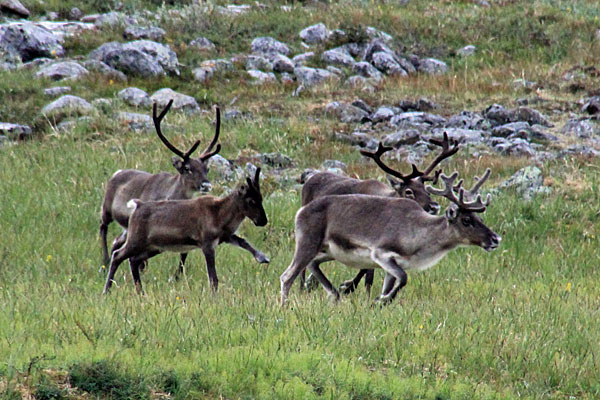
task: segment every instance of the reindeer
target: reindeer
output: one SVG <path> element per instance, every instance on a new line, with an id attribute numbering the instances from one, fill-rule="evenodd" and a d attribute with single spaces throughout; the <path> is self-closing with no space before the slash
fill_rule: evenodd
<path id="1" fill-rule="evenodd" d="M 157 117 L 157 105 L 153 104 L 153 121 L 157 135 L 164 145 L 176 155 L 171 160 L 178 174 L 172 174 L 164 172 L 155 174 L 137 170 L 120 170 L 115 173 L 108 182 L 102 206 L 100 229 L 104 265 L 108 265 L 110 261 L 107 245 L 107 237 L 108 225 L 115 219 L 125 230 L 114 242 L 110 253 L 122 246 L 125 241 L 127 233 L 128 221 L 131 211 L 126 205 L 129 200 L 136 198 L 146 201 L 155 200 L 165 200 L 190 199 L 195 191 L 208 192 L 212 187 L 207 177 L 208 169 L 207 164 L 209 159 L 220 151 L 221 145 L 217 143 L 220 131 L 220 109 L 216 107 L 216 125 L 214 137 L 202 154 L 197 158 L 192 158 L 191 154 L 199 147 L 200 141 L 196 141 L 187 152 L 181 151 L 168 141 L 161 131 L 161 122 L 171 107 L 172 99 Z M 257 261 L 262 263 L 270 261 L 265 255 L 251 246 L 242 238 L 235 237 L 235 244 L 251 252 Z M 182 274 L 187 254 L 183 252 L 180 256 L 180 261 L 175 278 Z"/>
<path id="2" fill-rule="evenodd" d="M 441 170 L 436 171 L 432 177 L 431 172 L 445 159 L 450 157 L 460 150 L 457 142 L 449 139 L 446 133 L 444 133 L 443 140 L 431 138 L 430 143 L 442 147 L 442 150 L 424 171 L 419 171 L 416 166 L 412 163 L 412 173 L 405 175 L 391 168 L 381 160 L 381 156 L 394 148 L 383 146 L 380 142 L 376 152 L 372 153 L 365 150 L 359 151 L 362 155 L 373 159 L 380 168 L 388 174 L 388 179 L 392 187 L 374 179 L 364 180 L 355 179 L 325 172 L 320 172 L 313 175 L 307 180 L 302 189 L 302 205 L 304 206 L 315 199 L 327 195 L 362 194 L 389 197 L 395 197 L 411 199 L 417 202 L 426 212 L 435 215 L 439 212 L 440 207 L 438 203 L 432 200 L 423 183 L 430 181 L 436 182 Z M 353 279 L 343 282 L 339 289 L 345 294 L 353 292 L 358 285 L 363 276 L 365 276 L 365 288 L 369 294 L 374 278 L 374 270 L 362 269 Z M 305 287 L 304 270 L 300 277 L 301 286 Z M 311 275 L 307 280 L 311 282 Z"/>
<path id="3" fill-rule="evenodd" d="M 125 260 L 129 258 L 132 276 L 138 293 L 143 293 L 139 272 L 140 265 L 146 260 L 165 251 L 186 253 L 198 247 L 203 251 L 206 263 L 209 281 L 212 289 L 216 291 L 218 287 L 218 280 L 215 268 L 215 249 L 221 242 L 239 244 L 235 233 L 242 221 L 247 217 L 257 226 L 266 226 L 267 219 L 263 206 L 259 183 L 260 168 L 257 168 L 254 179 L 246 178 L 246 183 L 241 185 L 227 197 L 202 196 L 198 198 L 183 200 L 145 201 L 137 199 L 129 200 L 128 205 L 132 212 L 129 218 L 127 239 L 123 246 L 113 252 L 107 279 L 103 293 L 108 293 L 118 266 Z"/>
<path id="4" fill-rule="evenodd" d="M 449 251 L 461 245 L 477 245 L 490 252 L 498 247 L 501 237 L 486 226 L 477 214 L 485 211 L 490 202 L 490 194 L 484 204 L 479 194 L 474 201 L 465 200 L 465 190 L 460 185 L 452 186 L 458 175 L 456 171 L 449 177 L 440 175 L 445 185 L 445 190 L 436 189 L 428 185 L 426 189 L 431 194 L 444 196 L 453 203 L 448 208 L 444 216 L 433 216 L 424 211 L 416 202 L 407 199 L 355 194 L 351 195 L 327 196 L 315 200 L 297 211 L 295 220 L 296 246 L 293 261 L 281 276 L 281 301 L 284 305 L 294 280 L 307 266 L 329 293 L 338 300 L 339 294 L 319 268 L 320 263 L 336 260 L 351 267 L 366 269 L 382 268 L 386 273 L 379 301 L 388 303 L 407 282 L 406 270 L 424 270 L 433 266 Z M 486 171 L 485 175 L 466 196 L 474 196 L 490 173 Z"/>

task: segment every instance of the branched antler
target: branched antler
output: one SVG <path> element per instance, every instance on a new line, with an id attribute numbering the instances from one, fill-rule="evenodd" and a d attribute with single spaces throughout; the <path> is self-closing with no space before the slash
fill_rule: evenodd
<path id="1" fill-rule="evenodd" d="M 425 175 L 421 178 L 423 181 L 430 180 L 434 180 L 434 178 L 430 178 L 429 175 L 437 166 L 443 160 L 450 157 L 456 153 L 460 149 L 457 141 L 453 139 L 450 141 L 446 132 L 444 132 L 442 140 L 431 138 L 429 142 L 437 146 L 442 147 L 442 151 L 431 163 L 422 174 Z M 437 181 L 437 175 L 436 177 L 435 181 Z"/>
<path id="2" fill-rule="evenodd" d="M 220 131 L 220 108 L 217 106 L 215 106 L 216 112 L 216 121 L 215 134 L 211 142 L 200 156 L 199 158 L 203 161 L 205 161 L 219 152 L 221 148 L 221 144 L 217 144 L 216 149 L 210 153 L 210 151 L 217 142 L 219 137 Z"/>
<path id="3" fill-rule="evenodd" d="M 153 105 L 153 116 L 152 116 L 156 132 L 158 136 L 165 146 L 174 153 L 186 161 L 190 156 L 197 148 L 201 142 L 198 139 L 186 153 L 184 153 L 178 149 L 166 139 L 161 130 L 161 123 L 164 117 L 170 109 L 173 103 L 173 99 L 171 99 L 165 107 L 157 117 L 157 105 L 155 102 Z"/>
<path id="4" fill-rule="evenodd" d="M 380 141 L 377 151 L 373 153 L 365 150 L 360 150 L 360 153 L 364 156 L 373 159 L 378 166 L 385 172 L 389 174 L 406 182 L 416 178 L 423 177 L 423 172 L 419 171 L 415 164 L 412 164 L 412 171 L 409 175 L 404 175 L 398 171 L 395 170 L 386 165 L 381 159 L 381 156 L 385 153 L 393 149 L 392 147 L 386 147 Z M 435 178 L 431 178 L 432 181 Z M 437 174 L 436 177 L 437 180 Z"/>
<path id="5" fill-rule="evenodd" d="M 468 192 L 470 196 L 474 196 L 478 194 L 479 190 L 483 184 L 489 177 L 491 173 L 491 169 L 487 168 L 483 176 L 480 178 L 476 176 L 475 179 L 476 183 L 473 186 Z"/>
<path id="6" fill-rule="evenodd" d="M 446 198 L 455 204 L 461 209 L 465 211 L 476 212 L 484 212 L 486 208 L 490 204 L 491 198 L 490 194 L 487 195 L 486 202 L 484 203 L 480 194 L 477 195 L 476 200 L 469 202 L 465 201 L 464 194 L 465 196 L 465 189 L 461 187 L 462 180 L 458 185 L 454 186 L 454 182 L 458 176 L 458 172 L 455 172 L 449 177 L 441 173 L 441 178 L 445 185 L 445 189 L 436 189 L 429 185 L 425 186 L 427 191 L 432 194 L 442 196 Z M 456 186 L 458 189 L 458 198 L 454 191 Z"/>

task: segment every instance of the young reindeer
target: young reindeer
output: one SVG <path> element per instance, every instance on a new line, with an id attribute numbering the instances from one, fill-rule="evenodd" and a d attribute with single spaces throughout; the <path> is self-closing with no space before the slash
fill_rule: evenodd
<path id="1" fill-rule="evenodd" d="M 365 180 L 354 179 L 330 173 L 322 172 L 312 175 L 303 186 L 302 195 L 302 205 L 304 206 L 314 199 L 328 195 L 361 194 L 389 197 L 395 197 L 411 199 L 417 202 L 426 212 L 435 215 L 439 212 L 440 207 L 438 203 L 433 200 L 425 188 L 425 182 L 430 181 L 436 183 L 441 170 L 436 171 L 432 177 L 431 172 L 445 159 L 450 157 L 460 150 L 457 142 L 449 139 L 445 132 L 442 140 L 431 138 L 429 142 L 443 149 L 422 173 L 416 166 L 412 163 L 412 173 L 405 175 L 391 168 L 381 160 L 381 156 L 392 149 L 392 147 L 384 147 L 380 142 L 376 152 L 360 151 L 362 155 L 373 159 L 380 168 L 389 175 L 399 179 L 388 178 L 392 188 L 382 182 L 373 179 Z M 343 282 L 340 288 L 344 294 L 352 293 L 358 285 L 361 279 L 365 276 L 365 288 L 369 294 L 374 278 L 374 271 L 369 269 L 363 269 L 351 280 Z M 300 278 L 301 285 L 304 286 L 304 272 L 302 272 Z"/>
<path id="2" fill-rule="evenodd" d="M 490 195 L 484 204 L 479 194 L 474 202 L 465 201 L 465 190 L 458 185 L 458 198 L 454 192 L 453 183 L 458 176 L 456 172 L 449 177 L 441 175 L 446 187 L 440 190 L 427 186 L 428 193 L 444 196 L 453 203 L 447 210 L 445 216 L 433 216 L 424 211 L 416 202 L 405 199 L 390 198 L 366 195 L 324 196 L 299 209 L 295 219 L 296 247 L 293 261 L 281 276 L 281 303 L 285 303 L 294 280 L 307 266 L 328 292 L 337 299 L 339 294 L 319 268 L 320 263 L 336 260 L 351 267 L 366 269 L 382 268 L 386 273 L 381 295 L 378 300 L 385 302 L 391 301 L 407 282 L 406 270 L 424 270 L 436 264 L 449 251 L 460 245 L 475 245 L 490 251 L 498 247 L 501 237 L 488 228 L 477 214 L 485 211 L 490 202 Z M 483 179 L 475 186 L 475 192 L 481 185 Z M 474 194 L 473 189 L 468 195 Z"/>
<path id="3" fill-rule="evenodd" d="M 102 242 L 103 258 L 104 265 L 108 265 L 110 261 L 107 245 L 107 237 L 108 225 L 115 219 L 124 229 L 123 233 L 116 239 L 111 249 L 111 253 L 123 245 L 126 238 L 129 217 L 132 210 L 126 207 L 128 201 L 136 197 L 144 201 L 157 200 L 167 200 L 190 199 L 195 191 L 208 192 L 212 187 L 207 177 L 208 169 L 207 164 L 209 159 L 220 151 L 221 145 L 217 143 L 220 132 L 220 109 L 216 107 L 216 125 L 214 137 L 202 154 L 197 158 L 192 158 L 191 154 L 198 148 L 200 141 L 196 141 L 188 151 L 184 153 L 168 141 L 161 131 L 161 122 L 172 106 L 172 99 L 158 116 L 156 103 L 153 107 L 153 121 L 157 135 L 164 145 L 176 155 L 172 160 L 173 165 L 178 173 L 172 174 L 165 172 L 154 174 L 138 170 L 120 170 L 115 173 L 108 182 L 102 208 L 100 234 Z M 235 244 L 251 252 L 257 261 L 262 263 L 270 261 L 265 255 L 248 244 L 243 238 L 234 237 Z M 183 252 L 180 256 L 180 262 L 175 277 L 177 278 L 182 273 L 187 254 Z"/>
<path id="4" fill-rule="evenodd" d="M 129 219 L 127 239 L 124 245 L 113 252 L 109 271 L 103 293 L 108 293 L 118 266 L 126 259 L 130 259 L 131 272 L 138 294 L 143 292 L 138 268 L 145 260 L 165 251 L 185 253 L 197 248 L 201 249 L 204 254 L 211 288 L 216 291 L 218 286 L 218 280 L 215 268 L 215 247 L 223 242 L 236 244 L 235 231 L 247 216 L 257 226 L 267 225 L 267 218 L 263 207 L 259 184 L 260 168 L 257 168 L 253 181 L 246 177 L 246 183 L 239 186 L 233 193 L 223 198 L 206 196 L 185 200 L 145 201 L 134 199 L 129 201 L 128 205 L 133 211 Z"/>

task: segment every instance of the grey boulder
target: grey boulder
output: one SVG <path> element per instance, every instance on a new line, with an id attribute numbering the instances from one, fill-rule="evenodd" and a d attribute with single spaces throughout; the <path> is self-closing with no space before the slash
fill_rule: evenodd
<path id="1" fill-rule="evenodd" d="M 300 38 L 307 44 L 317 44 L 326 41 L 330 34 L 330 32 L 327 28 L 323 23 L 319 23 L 308 27 L 302 30 L 299 34 Z"/>
<path id="2" fill-rule="evenodd" d="M 64 54 L 64 50 L 61 44 L 63 40 L 49 30 L 37 24 L 26 22 L 27 23 L 6 25 L 0 27 L 0 50 L 11 53 L 18 54 L 22 61 L 25 62 L 42 57 L 62 57 Z"/>
<path id="3" fill-rule="evenodd" d="M 290 52 L 289 48 L 286 44 L 279 41 L 271 37 L 260 37 L 254 39 L 251 44 L 251 48 L 252 52 L 257 53 L 261 53 L 265 54 L 274 53 L 282 54 L 287 56 Z"/>
<path id="4" fill-rule="evenodd" d="M 55 80 L 68 79 L 77 79 L 89 73 L 88 70 L 78 63 L 73 61 L 65 61 L 43 66 L 35 75 L 39 78 L 47 78 Z"/>
<path id="5" fill-rule="evenodd" d="M 199 105 L 193 97 L 183 94 L 176 92 L 169 88 L 164 88 L 155 92 L 151 97 L 152 102 L 156 102 L 159 107 L 164 107 L 168 104 L 170 100 L 173 100 L 172 110 L 178 110 L 183 111 L 187 113 L 196 113 L 200 111 Z"/>
<path id="6" fill-rule="evenodd" d="M 152 103 L 150 96 L 144 91 L 138 88 L 134 87 L 130 87 L 122 90 L 118 93 L 118 97 L 128 104 L 137 107 L 150 107 Z"/>
<path id="7" fill-rule="evenodd" d="M 43 115 L 57 122 L 69 116 L 77 116 L 89 114 L 93 109 L 92 105 L 82 98 L 70 95 L 65 95 L 61 97 L 45 106 L 41 111 Z"/>

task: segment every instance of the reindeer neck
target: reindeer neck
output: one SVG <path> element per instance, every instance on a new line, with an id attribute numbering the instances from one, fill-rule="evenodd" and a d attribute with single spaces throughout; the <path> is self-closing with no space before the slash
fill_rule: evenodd
<path id="1" fill-rule="evenodd" d="M 224 198 L 218 200 L 217 205 L 217 219 L 216 217 L 217 224 L 221 226 L 224 230 L 232 233 L 235 232 L 246 216 L 243 212 L 242 204 L 243 200 L 237 189 L 235 191 Z"/>
<path id="2" fill-rule="evenodd" d="M 448 251 L 457 247 L 460 243 L 460 237 L 454 226 L 450 223 L 446 217 L 439 217 L 434 220 L 428 235 L 431 241 L 431 247 L 439 249 L 441 251 Z"/>

